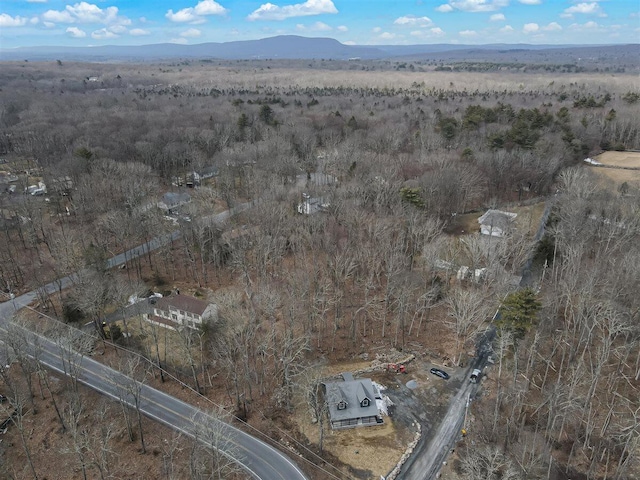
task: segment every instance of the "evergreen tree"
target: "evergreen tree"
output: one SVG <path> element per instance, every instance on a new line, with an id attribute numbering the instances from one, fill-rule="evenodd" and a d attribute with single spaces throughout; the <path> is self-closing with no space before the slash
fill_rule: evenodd
<path id="1" fill-rule="evenodd" d="M 510 294 L 504 299 L 500 308 L 500 315 L 496 322 L 498 329 L 512 331 L 516 337 L 523 337 L 526 332 L 530 329 L 541 307 L 541 303 L 538 300 L 534 291 L 530 288 L 526 288 Z"/>

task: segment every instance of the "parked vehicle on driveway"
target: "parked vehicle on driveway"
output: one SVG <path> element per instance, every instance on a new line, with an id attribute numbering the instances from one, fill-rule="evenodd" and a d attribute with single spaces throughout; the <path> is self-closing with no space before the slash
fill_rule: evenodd
<path id="1" fill-rule="evenodd" d="M 439 377 L 445 380 L 448 380 L 450 377 L 448 373 L 440 369 L 436 368 L 431 368 L 430 371 L 430 373 Z"/>
<path id="2" fill-rule="evenodd" d="M 473 383 L 478 383 L 480 379 L 481 375 L 481 370 L 479 369 L 474 369 L 471 374 L 470 378 L 470 382 Z"/>

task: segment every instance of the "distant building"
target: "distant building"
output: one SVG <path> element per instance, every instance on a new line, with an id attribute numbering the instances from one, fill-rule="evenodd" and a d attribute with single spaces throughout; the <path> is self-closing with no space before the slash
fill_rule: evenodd
<path id="1" fill-rule="evenodd" d="M 328 407 L 331 426 L 334 429 L 341 429 L 382 424 L 383 420 L 378 409 L 376 399 L 380 398 L 380 394 L 369 378 L 355 379 L 351 373 L 342 373 L 344 381 L 328 382 L 324 383 L 325 391 L 325 400 Z"/>
<path id="2" fill-rule="evenodd" d="M 298 213 L 302 214 L 309 215 L 323 211 L 325 211 L 330 205 L 324 198 L 320 197 L 311 197 L 307 194 L 303 193 L 303 202 L 297 205 L 297 209 Z"/>
<path id="3" fill-rule="evenodd" d="M 162 200 L 158 203 L 158 207 L 166 212 L 170 214 L 173 213 L 180 207 L 191 202 L 191 197 L 188 193 L 184 193 L 168 192 L 163 195 Z"/>
<path id="4" fill-rule="evenodd" d="M 217 305 L 190 296 L 178 294 L 174 296 L 159 298 L 154 305 L 152 313 L 142 315 L 145 320 L 163 327 L 175 330 L 183 326 L 194 329 L 198 328 L 204 323 L 216 321 L 218 316 Z"/>
<path id="5" fill-rule="evenodd" d="M 497 237 L 503 237 L 508 233 L 512 226 L 513 221 L 517 216 L 517 214 L 498 210 L 489 210 L 478 219 L 480 226 L 481 234 Z"/>
<path id="6" fill-rule="evenodd" d="M 189 187 L 200 186 L 203 180 L 215 177 L 219 175 L 219 171 L 218 167 L 214 166 L 206 166 L 196 171 L 196 170 L 189 173 L 186 177 L 186 185 Z"/>

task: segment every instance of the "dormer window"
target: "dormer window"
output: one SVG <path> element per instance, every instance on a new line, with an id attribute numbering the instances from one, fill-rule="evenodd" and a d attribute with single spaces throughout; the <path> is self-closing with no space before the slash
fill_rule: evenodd
<path id="1" fill-rule="evenodd" d="M 370 404 L 370 402 L 368 398 L 364 398 L 361 402 L 361 407 L 368 407 Z"/>
<path id="2" fill-rule="evenodd" d="M 337 409 L 340 410 L 346 410 L 347 406 L 347 403 L 343 400 L 337 404 Z"/>

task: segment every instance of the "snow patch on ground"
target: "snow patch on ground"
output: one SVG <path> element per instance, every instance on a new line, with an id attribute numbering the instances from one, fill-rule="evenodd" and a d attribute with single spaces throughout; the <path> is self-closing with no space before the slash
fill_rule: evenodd
<path id="1" fill-rule="evenodd" d="M 582 160 L 586 163 L 593 165 L 603 165 L 603 164 L 597 161 L 590 158 L 585 158 L 587 159 Z"/>
<path id="2" fill-rule="evenodd" d="M 374 381 L 371 381 L 374 387 L 376 400 L 376 405 L 380 414 L 383 415 L 388 416 L 388 407 L 394 405 L 393 401 L 386 395 L 381 392 L 386 391 L 386 387 Z"/>

